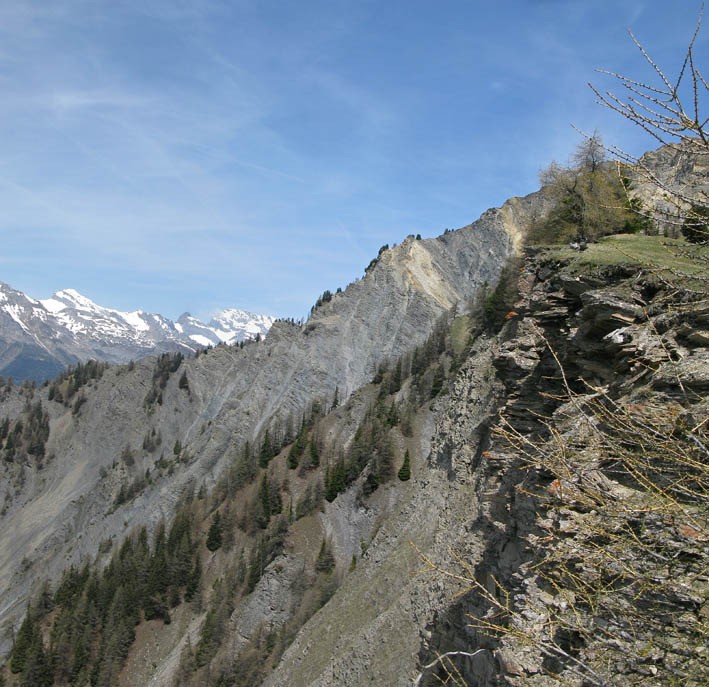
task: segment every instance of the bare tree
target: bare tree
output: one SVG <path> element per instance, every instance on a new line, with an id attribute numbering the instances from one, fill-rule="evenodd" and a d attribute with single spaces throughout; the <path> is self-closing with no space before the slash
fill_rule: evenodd
<path id="1" fill-rule="evenodd" d="M 634 205 L 629 201 L 623 179 L 608 161 L 605 147 L 599 134 L 595 132 L 579 143 L 567 167 L 554 162 L 540 172 L 540 181 L 553 205 L 548 214 L 533 223 L 528 238 L 531 243 L 563 243 L 574 238 L 580 238 L 593 241 L 604 235 L 642 229 L 633 210 Z"/>
<path id="2" fill-rule="evenodd" d="M 700 164 L 709 163 L 709 119 L 702 110 L 709 90 L 709 86 L 696 61 L 695 46 L 701 27 L 704 7 L 703 2 L 678 75 L 671 79 L 629 29 L 629 34 L 633 42 L 645 59 L 651 71 L 651 80 L 638 80 L 616 72 L 599 69 L 599 72 L 615 79 L 620 91 L 603 91 L 589 83 L 600 104 L 638 126 L 659 142 L 682 154 L 699 160 Z M 658 190 L 666 202 L 663 221 L 691 227 L 702 231 L 707 219 L 699 209 L 709 207 L 709 199 L 706 188 L 698 184 L 678 186 L 669 183 L 650 165 L 618 146 L 609 146 L 608 149 L 621 164 L 632 166 L 641 181 L 648 182 Z"/>

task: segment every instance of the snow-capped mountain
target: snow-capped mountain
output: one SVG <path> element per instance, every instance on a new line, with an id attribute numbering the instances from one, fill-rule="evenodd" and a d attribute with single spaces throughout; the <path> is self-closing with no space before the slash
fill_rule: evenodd
<path id="1" fill-rule="evenodd" d="M 207 325 L 185 312 L 176 322 L 157 314 L 140 311 L 125 312 L 100 306 L 73 289 L 58 291 L 50 299 L 36 300 L 0 282 L 0 375 L 11 376 L 16 380 L 29 379 L 43 380 L 56 374 L 68 365 L 91 358 L 118 363 L 165 351 L 193 352 L 198 349 L 221 343 L 231 344 L 247 339 L 265 335 L 273 322 L 273 318 L 235 309 L 228 309 L 218 313 Z"/>

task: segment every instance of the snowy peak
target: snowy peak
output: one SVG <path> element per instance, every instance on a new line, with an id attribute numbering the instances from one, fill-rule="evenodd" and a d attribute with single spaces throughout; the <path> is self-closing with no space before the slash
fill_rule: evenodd
<path id="1" fill-rule="evenodd" d="M 257 314 L 237 309 L 225 309 L 216 314 L 208 325 L 222 341 L 229 344 L 245 339 L 254 338 L 258 335 L 263 336 L 270 328 L 274 321 L 272 317 Z"/>
<path id="2" fill-rule="evenodd" d="M 151 326 L 151 321 L 169 321 L 159 315 L 153 315 L 147 314 L 140 310 L 125 312 L 100 306 L 74 289 L 65 289 L 55 293 L 52 298 L 39 301 L 47 310 L 57 313 L 68 309 L 80 313 L 80 317 L 100 317 L 118 321 L 127 326 L 138 331 L 148 331 Z"/>
<path id="3" fill-rule="evenodd" d="M 73 289 L 67 289 L 56 292 L 51 298 L 37 301 L 46 311 L 49 318 L 55 320 L 57 324 L 76 334 L 82 333 L 105 341 L 127 337 L 133 340 L 138 340 L 151 331 L 151 319 L 164 320 L 161 316 L 144 316 L 143 311 L 125 312 L 103 307 Z"/>
<path id="4" fill-rule="evenodd" d="M 244 340 L 263 336 L 267 333 L 274 321 L 272 317 L 253 313 L 238 309 L 226 309 L 218 312 L 207 325 L 188 313 L 181 315 L 175 325 L 179 330 L 200 346 L 215 345 L 221 343 L 232 344 Z"/>
<path id="5" fill-rule="evenodd" d="M 234 343 L 266 334 L 273 322 L 273 318 L 236 309 L 230 309 L 219 312 L 210 323 L 206 324 L 186 313 L 175 322 L 158 314 L 148 313 L 140 309 L 128 312 L 104 307 L 73 289 L 63 289 L 44 300 L 35 300 L 0 282 L 0 374 L 11 374 L 16 378 L 41 378 L 26 371 L 33 366 L 25 360 L 19 366 L 16 359 L 31 351 L 34 357 L 41 350 L 43 376 L 46 369 L 60 369 L 70 363 L 92 358 L 112 362 L 122 362 L 169 350 L 187 352 L 222 343 Z M 47 366 L 47 355 L 55 366 Z"/>
<path id="6" fill-rule="evenodd" d="M 51 299 L 40 301 L 43 305 L 49 303 L 50 307 L 57 308 L 60 310 L 68 307 L 79 310 L 94 311 L 102 310 L 102 308 L 89 299 L 73 289 L 65 289 L 55 293 Z"/>

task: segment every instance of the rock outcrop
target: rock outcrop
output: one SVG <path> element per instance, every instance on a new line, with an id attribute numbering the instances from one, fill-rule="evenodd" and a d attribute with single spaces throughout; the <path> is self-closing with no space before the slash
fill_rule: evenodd
<path id="1" fill-rule="evenodd" d="M 585 684 L 641 684 L 678 675 L 695 686 L 707 679 L 701 636 L 706 611 L 706 502 L 679 507 L 674 516 L 646 515 L 648 487 L 607 459 L 609 434 L 597 434 L 584 423 L 599 397 L 623 422 L 636 422 L 619 441 L 626 442 L 646 429 L 654 434 L 638 441 L 670 441 L 679 418 L 706 438 L 705 372 L 709 362 L 702 337 L 708 321 L 697 282 L 671 277 L 659 284 L 653 271 L 630 265 L 571 268 L 575 260 L 529 258 L 519 281 L 523 297 L 498 337 L 478 340 L 445 393 L 419 421 L 422 458 L 413 467 L 414 480 L 388 492 L 387 515 L 353 572 L 348 573 L 335 597 L 305 625 L 265 684 L 329 687 L 346 684 L 433 685 L 453 676 L 468 685 L 557 685 L 549 673 L 559 672 L 586 679 Z M 594 612 L 581 594 L 625 556 L 626 571 L 635 571 L 638 579 L 619 582 Z M 556 474 L 543 456 L 558 455 L 560 438 L 567 442 Z M 554 577 L 556 566 L 572 564 L 580 579 Z M 647 546 L 676 558 L 670 574 L 662 556 L 647 558 Z M 619 523 L 622 519 L 648 527 L 647 532 L 625 532 Z M 706 470 L 694 485 L 707 498 Z M 598 536 L 608 536 L 608 558 L 599 547 Z M 614 616 L 623 607 L 627 624 Z M 691 437 L 683 445 L 691 453 Z"/>
<path id="2" fill-rule="evenodd" d="M 493 283 L 508 257 L 512 255 L 523 226 L 515 226 L 515 217 L 531 212 L 540 195 L 535 194 L 500 210 L 490 210 L 474 224 L 432 240 L 409 239 L 381 254 L 366 276 L 318 308 L 303 326 L 284 321 L 276 322 L 265 340 L 242 347 L 218 347 L 181 364 L 180 369 L 162 376 L 154 359 L 126 367 L 113 367 L 84 386 L 70 406 L 49 399 L 50 389 L 9 389 L 0 407 L 0 416 L 17 417 L 26 403 L 40 403 L 50 420 L 44 460 L 38 465 L 4 464 L 2 527 L 0 539 L 0 573 L 6 582 L 0 592 L 0 623 L 21 616 L 27 596 L 42 576 L 56 579 L 67 565 L 94 556 L 102 542 L 119 541 L 129 526 L 154 525 L 160 518 L 168 517 L 185 490 L 211 485 L 244 443 L 258 438 L 267 428 L 294 418 L 296 422 L 314 400 L 343 399 L 368 381 L 383 361 L 393 360 L 427 338 L 440 315 L 467 303 L 484 282 Z M 161 454 L 179 465 L 167 474 Z M 117 504 L 120 488 L 132 497 Z M 160 448 L 145 449 L 159 437 Z"/>
<path id="3" fill-rule="evenodd" d="M 264 341 L 240 347 L 219 346 L 188 361 L 171 355 L 125 367 L 93 368 L 39 390 L 3 386 L 0 390 L 0 431 L 5 433 L 3 473 L 0 560 L 2 620 L 16 622 L 42 578 L 57 579 L 68 564 L 98 556 L 98 569 L 133 528 L 151 528 L 187 502 L 202 563 L 202 592 L 190 600 L 177 589 L 169 602 L 172 622 L 142 620 L 118 685 L 252 684 L 333 687 L 371 684 L 432 686 L 453 677 L 461 684 L 552 686 L 557 675 L 581 685 L 638 685 L 678 678 L 694 687 L 706 682 L 707 561 L 709 482 L 706 469 L 709 314 L 706 305 L 706 248 L 653 237 L 611 236 L 585 250 L 530 250 L 512 271 L 501 267 L 519 250 L 526 225 L 546 207 L 541 193 L 487 212 L 473 225 L 426 242 L 412 238 L 379 254 L 361 279 L 317 307 L 306 324 L 277 321 Z M 488 289 L 502 272 L 519 286 L 519 302 L 499 310 L 501 289 Z M 217 512 L 227 523 L 223 548 L 205 545 Z M 395 474 L 410 458 L 410 471 Z"/>

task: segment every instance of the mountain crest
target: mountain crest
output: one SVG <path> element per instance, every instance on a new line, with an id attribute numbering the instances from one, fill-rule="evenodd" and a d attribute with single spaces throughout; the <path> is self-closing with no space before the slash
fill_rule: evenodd
<path id="1" fill-rule="evenodd" d="M 159 314 L 148 313 L 140 309 L 127 312 L 101 306 L 74 289 L 69 288 L 57 291 L 48 299 L 36 300 L 0 282 L 0 375 L 40 381 L 57 374 L 68 365 L 91 359 L 119 363 L 166 351 L 193 352 L 201 348 L 226 343 L 233 343 L 265 334 L 273 323 L 273 318 L 236 309 L 227 309 L 216 314 L 210 323 L 206 324 L 186 313 L 175 322 Z"/>

